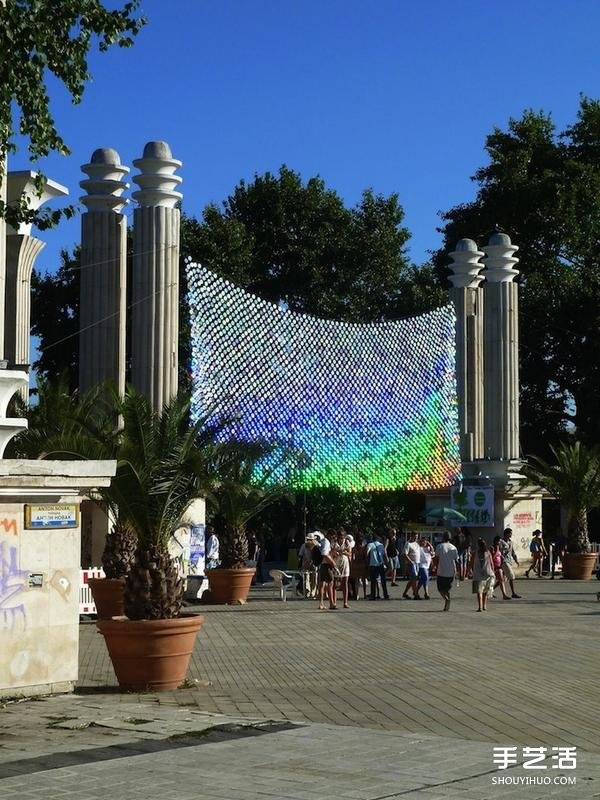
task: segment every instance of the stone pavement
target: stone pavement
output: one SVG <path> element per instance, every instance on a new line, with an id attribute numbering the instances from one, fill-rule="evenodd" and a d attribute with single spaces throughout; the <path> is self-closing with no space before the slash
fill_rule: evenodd
<path id="1" fill-rule="evenodd" d="M 390 602 L 355 602 L 348 611 L 319 612 L 311 601 L 289 600 L 286 605 L 272 598 L 270 588 L 254 590 L 251 602 L 243 608 L 202 607 L 206 619 L 190 666 L 188 686 L 173 693 L 139 695 L 118 693 L 103 641 L 90 623 L 81 626 L 81 677 L 78 695 L 8 704 L 0 715 L 0 782 L 0 798 L 100 797 L 110 791 L 114 798 L 311 798 L 319 796 L 373 799 L 460 797 L 464 798 L 600 798 L 600 719 L 597 583 L 525 580 L 518 583 L 523 600 L 494 601 L 486 614 L 475 613 L 469 583 L 455 591 L 451 612 L 442 614 L 438 598 L 426 602 L 402 601 L 399 587 Z M 493 746 L 515 746 L 521 759 L 523 746 L 549 748 L 541 771 L 516 766 L 499 771 L 493 763 Z M 577 747 L 576 770 L 552 770 L 551 747 Z M 493 784 L 494 779 L 520 778 L 539 781 L 536 785 Z M 577 785 L 554 784 L 575 777 Z"/>

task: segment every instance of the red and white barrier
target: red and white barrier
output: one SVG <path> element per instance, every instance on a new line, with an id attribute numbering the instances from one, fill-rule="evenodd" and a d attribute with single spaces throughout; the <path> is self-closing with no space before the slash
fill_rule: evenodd
<path id="1" fill-rule="evenodd" d="M 97 612 L 88 582 L 89 578 L 104 578 L 105 574 L 102 568 L 91 567 L 85 570 L 81 570 L 80 575 L 79 598 L 79 614 L 91 614 L 95 615 Z"/>

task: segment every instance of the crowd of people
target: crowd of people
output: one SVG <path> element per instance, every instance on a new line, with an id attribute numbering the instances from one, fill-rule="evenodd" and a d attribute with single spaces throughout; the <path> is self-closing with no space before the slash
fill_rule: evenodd
<path id="1" fill-rule="evenodd" d="M 504 600 L 521 599 L 515 590 L 515 567 L 520 566 L 512 541 L 512 530 L 508 528 L 489 545 L 482 537 L 473 542 L 468 528 L 458 528 L 452 537 L 448 530 L 441 533 L 433 543 L 428 536 L 419 536 L 413 531 L 401 537 L 394 528 L 372 536 L 361 535 L 356 528 L 349 532 L 342 528 L 309 532 L 298 553 L 300 576 L 296 590 L 305 597 L 318 599 L 320 610 L 337 610 L 339 594 L 346 609 L 352 600 L 390 600 L 388 585 L 397 586 L 399 577 L 407 579 L 401 598 L 411 600 L 431 600 L 430 581 L 435 577 L 436 587 L 444 603 L 443 610 L 450 611 L 452 586 L 462 581 L 471 580 L 473 593 L 477 600 L 477 611 L 484 612 L 496 589 Z M 546 550 L 541 531 L 533 532 L 530 550 L 532 562 L 525 574 L 528 578 L 531 573 L 541 576 Z"/>
<path id="2" fill-rule="evenodd" d="M 395 528 L 373 535 L 362 535 L 357 528 L 347 531 L 343 527 L 322 532 L 318 530 L 308 533 L 298 552 L 299 578 L 296 591 L 304 597 L 318 599 L 320 610 L 338 610 L 338 594 L 346 610 L 354 600 L 390 600 L 388 585 L 397 586 L 400 577 L 407 579 L 401 598 L 411 600 L 431 600 L 430 579 L 435 576 L 437 589 L 444 602 L 443 611 L 450 610 L 452 586 L 456 583 L 471 579 L 473 592 L 477 600 L 477 611 L 486 612 L 488 601 L 498 589 L 503 600 L 521 599 L 515 590 L 515 568 L 520 565 L 512 543 L 512 531 L 509 527 L 489 545 L 482 537 L 474 542 L 468 528 L 457 528 L 452 536 L 448 531 L 440 531 L 434 541 L 413 531 L 401 536 Z M 541 530 L 533 531 L 530 547 L 531 563 L 525 573 L 527 579 L 533 574 L 541 579 L 548 554 Z M 262 540 L 252 537 L 249 543 L 249 555 L 257 570 L 256 581 L 262 584 L 265 550 Z M 209 570 L 219 564 L 219 542 L 214 530 L 208 525 L 206 543 L 206 566 Z M 553 579 L 556 563 L 563 555 L 565 544 L 563 540 L 553 543 L 554 558 L 550 570 Z"/>

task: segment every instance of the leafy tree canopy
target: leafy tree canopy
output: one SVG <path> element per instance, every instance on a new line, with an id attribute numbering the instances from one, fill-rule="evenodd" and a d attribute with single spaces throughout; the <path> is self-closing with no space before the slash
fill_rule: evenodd
<path id="1" fill-rule="evenodd" d="M 202 221 L 184 217 L 183 226 L 184 253 L 210 269 L 267 300 L 283 304 L 295 311 L 350 321 L 370 321 L 417 313 L 444 302 L 443 293 L 436 288 L 431 268 L 420 271 L 409 263 L 405 249 L 410 235 L 403 225 L 404 213 L 396 194 L 385 197 L 366 189 L 356 207 L 347 208 L 338 194 L 327 187 L 321 177 L 313 177 L 304 183 L 300 175 L 283 165 L 276 176 L 268 172 L 248 183 L 242 180 L 220 207 L 212 203 L 204 209 Z"/>
<path id="2" fill-rule="evenodd" d="M 575 428 L 581 440 L 600 442 L 600 418 L 596 412 L 600 386 L 600 363 L 597 357 L 600 341 L 600 101 L 582 98 L 575 123 L 558 133 L 550 116 L 542 112 L 526 111 L 520 119 L 510 119 L 507 130 L 496 129 L 487 137 L 486 148 L 490 162 L 476 172 L 473 178 L 479 189 L 473 201 L 442 213 L 444 245 L 435 258 L 439 277 L 446 278 L 447 254 L 462 237 L 475 238 L 481 246 L 496 229 L 506 231 L 520 248 L 520 345 L 522 442 L 525 452 L 546 453 L 548 442 L 556 441 L 569 429 Z"/>
<path id="3" fill-rule="evenodd" d="M 90 74 L 88 68 L 88 57 L 93 41 L 97 41 L 100 52 L 106 52 L 112 44 L 129 48 L 146 20 L 135 15 L 141 0 L 126 2 L 121 9 L 110 10 L 97 0 L 0 0 L 0 158 L 1 163 L 8 153 L 15 150 L 14 137 L 17 132 L 27 138 L 30 161 L 36 161 L 52 152 L 68 154 L 69 149 L 57 130 L 51 111 L 46 81 L 49 74 L 54 75 L 68 90 L 74 103 L 79 103 Z M 61 212 L 43 215 L 32 212 L 23 198 L 17 206 L 7 208 L 0 202 L 0 213 L 15 226 L 20 222 L 33 222 L 41 228 L 57 223 Z M 40 191 L 45 181 L 43 174 L 38 174 L 37 185 Z"/>
<path id="4" fill-rule="evenodd" d="M 32 320 L 31 334 L 40 338 L 40 348 L 37 359 L 32 366 L 38 376 L 55 380 L 58 375 L 65 378 L 68 390 L 74 391 L 78 385 L 79 343 L 79 310 L 80 268 L 79 247 L 72 254 L 65 250 L 60 251 L 61 264 L 56 274 L 41 274 L 36 270 L 32 271 L 31 288 Z"/>

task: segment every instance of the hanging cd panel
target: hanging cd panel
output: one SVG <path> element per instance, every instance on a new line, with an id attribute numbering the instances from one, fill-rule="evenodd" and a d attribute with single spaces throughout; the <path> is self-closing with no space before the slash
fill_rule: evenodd
<path id="1" fill-rule="evenodd" d="M 296 457 L 283 462 L 272 457 L 263 461 L 262 470 L 269 470 L 269 479 L 295 488 L 334 487 L 347 491 L 398 489 L 423 490 L 451 486 L 460 474 L 455 367 L 455 316 L 452 304 L 408 320 L 370 324 L 343 323 L 300 314 L 259 299 L 193 262 L 187 266 L 192 344 L 193 416 L 196 420 L 210 411 L 215 420 L 224 417 L 235 420 L 223 435 L 250 441 L 258 439 L 287 446 Z"/>

